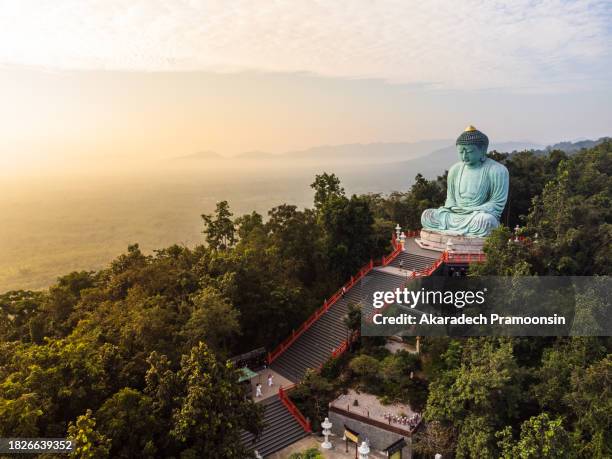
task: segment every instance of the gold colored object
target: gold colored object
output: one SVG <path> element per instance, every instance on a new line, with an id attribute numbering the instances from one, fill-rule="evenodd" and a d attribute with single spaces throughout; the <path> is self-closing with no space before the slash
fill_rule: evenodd
<path id="1" fill-rule="evenodd" d="M 352 431 L 345 429 L 345 430 L 344 434 L 347 439 L 355 443 L 358 443 L 358 435 L 357 435 Z"/>
<path id="2" fill-rule="evenodd" d="M 464 132 L 469 132 L 478 130 L 472 125 L 468 125 Z"/>

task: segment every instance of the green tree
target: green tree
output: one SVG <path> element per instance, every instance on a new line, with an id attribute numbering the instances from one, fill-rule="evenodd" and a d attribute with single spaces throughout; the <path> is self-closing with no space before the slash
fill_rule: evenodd
<path id="1" fill-rule="evenodd" d="M 593 148 L 586 150 L 566 159 L 560 159 L 554 176 L 544 187 L 540 195 L 534 197 L 521 234 L 527 237 L 527 242 L 513 243 L 508 241 L 509 231 L 500 229 L 490 237 L 485 245 L 487 261 L 483 267 L 471 271 L 477 275 L 535 274 L 542 275 L 607 275 L 612 269 L 612 152 L 612 141 L 608 140 Z M 558 158 L 551 161 L 553 165 Z"/>
<path id="2" fill-rule="evenodd" d="M 39 434 L 38 422 L 43 415 L 39 398 L 36 393 L 19 394 L 16 398 L 6 398 L 0 395 L 0 435 L 5 438 L 12 437 L 37 437 Z"/>
<path id="3" fill-rule="evenodd" d="M 48 319 L 43 319 L 40 313 L 41 305 L 44 301 L 45 297 L 45 292 L 21 291 L 10 291 L 0 295 L 0 342 L 5 341 L 22 340 L 29 335 L 32 340 L 42 341 L 42 336 L 45 332 L 44 325 Z M 33 334 L 29 333 L 32 327 L 35 329 Z M 30 324 L 33 321 L 37 321 L 35 325 Z"/>
<path id="4" fill-rule="evenodd" d="M 603 359 L 595 361 L 585 368 L 576 368 L 571 375 L 571 391 L 563 398 L 569 408 L 569 412 L 576 415 L 575 428 L 573 434 L 578 446 L 580 454 L 584 457 L 596 458 L 601 459 L 612 456 L 612 356 L 608 353 Z"/>
<path id="5" fill-rule="evenodd" d="M 461 457 L 470 457 L 479 449 L 486 456 L 495 454 L 494 432 L 518 416 L 517 408 L 520 397 L 520 375 L 513 353 L 512 341 L 508 339 L 472 338 L 464 342 L 461 358 L 458 362 L 454 352 L 446 353 L 447 367 L 429 386 L 430 390 L 424 415 L 427 420 L 454 424 L 458 429 L 458 438 L 457 455 Z"/>
<path id="6" fill-rule="evenodd" d="M 319 451 L 317 448 L 310 448 L 302 452 L 294 453 L 292 453 L 289 457 L 289 459 L 324 459 L 324 457 Z"/>
<path id="7" fill-rule="evenodd" d="M 225 354 L 229 351 L 231 342 L 240 332 L 239 313 L 225 297 L 211 286 L 199 292 L 193 299 L 194 309 L 182 332 L 190 349 L 201 341 L 205 342 L 217 354 Z"/>
<path id="8" fill-rule="evenodd" d="M 343 319 L 344 324 L 350 332 L 355 332 L 361 329 L 361 308 L 360 304 L 350 302 L 347 308 L 347 312 Z"/>
<path id="9" fill-rule="evenodd" d="M 364 262 L 374 255 L 375 244 L 373 227 L 374 218 L 367 199 L 353 195 L 349 200 L 345 196 L 328 199 L 319 212 L 319 221 L 324 231 L 325 245 L 329 260 L 330 270 L 336 274 L 338 280 L 344 280 L 356 271 Z"/>
<path id="10" fill-rule="evenodd" d="M 179 450 L 174 438 L 170 435 L 173 425 L 172 417 L 173 413 L 178 408 L 181 399 L 184 395 L 184 386 L 177 373 L 172 370 L 171 363 L 165 355 L 161 355 L 154 351 L 147 359 L 150 368 L 146 371 L 144 393 L 151 401 L 152 411 L 160 430 L 158 436 L 155 440 L 155 445 L 160 456 L 172 456 L 175 452 Z"/>
<path id="11" fill-rule="evenodd" d="M 405 383 L 409 378 L 410 372 L 413 372 L 417 370 L 419 365 L 419 360 L 417 356 L 404 350 L 401 350 L 384 358 L 380 368 L 381 374 L 388 380 L 395 384 L 400 385 Z"/>
<path id="12" fill-rule="evenodd" d="M 173 414 L 173 428 L 170 434 L 187 450 L 191 450 L 197 455 L 205 454 L 211 458 L 248 457 L 248 453 L 240 441 L 240 433 L 242 429 L 257 433 L 261 425 L 261 413 L 251 399 L 245 399 L 243 390 L 237 383 L 238 373 L 228 365 L 219 363 L 203 342 L 191 349 L 190 355 L 183 357 L 178 375 L 180 381 L 185 388 L 184 396 L 180 401 L 178 408 Z"/>
<path id="13" fill-rule="evenodd" d="M 487 459 L 492 457 L 496 457 L 495 443 L 494 438 L 495 433 L 494 428 L 495 423 L 491 416 L 487 414 L 469 414 L 462 420 L 460 432 L 458 436 L 456 454 L 457 459 Z"/>
<path id="14" fill-rule="evenodd" d="M 245 239 L 253 230 L 258 229 L 263 229 L 263 219 L 261 215 L 254 211 L 250 214 L 246 214 L 236 219 L 235 223 L 238 228 L 237 232 L 239 239 Z"/>
<path id="15" fill-rule="evenodd" d="M 96 429 L 96 419 L 92 416 L 92 412 L 89 408 L 85 414 L 78 417 L 75 423 L 70 423 L 68 427 L 68 436 L 74 443 L 74 448 L 69 457 L 77 459 L 104 459 L 109 457 L 111 441 Z"/>
<path id="16" fill-rule="evenodd" d="M 334 174 L 325 173 L 315 176 L 315 181 L 309 186 L 315 190 L 314 201 L 315 209 L 319 210 L 331 200 L 345 196 L 344 190 L 340 184 L 340 179 Z"/>
<path id="17" fill-rule="evenodd" d="M 79 413 L 83 413 L 89 406 L 94 406 L 107 396 L 109 382 L 108 375 L 105 370 L 100 351 L 108 345 L 101 346 L 89 337 L 71 335 L 64 339 L 49 340 L 43 345 L 24 344 L 15 346 L 9 361 L 0 368 L 0 375 L 4 376 L 0 381 L 0 425 L 13 425 L 16 431 L 34 431 L 34 422 L 40 436 L 61 436 L 65 431 L 68 421 L 75 419 Z M 20 415 L 15 410 L 22 410 Z"/>
<path id="18" fill-rule="evenodd" d="M 236 236 L 235 225 L 231 218 L 233 214 L 230 211 L 229 205 L 227 201 L 219 201 L 216 206 L 215 214 L 201 214 L 205 227 L 203 232 L 206 236 L 206 240 L 209 246 L 216 250 L 224 250 L 233 246 L 236 240 Z"/>
<path id="19" fill-rule="evenodd" d="M 311 421 L 313 430 L 318 430 L 319 424 L 327 415 L 329 403 L 333 400 L 335 393 L 335 388 L 331 381 L 316 372 L 312 370 L 308 370 L 300 384 L 290 393 L 291 398 L 296 404 L 302 413 Z"/>
<path id="20" fill-rule="evenodd" d="M 416 452 L 427 457 L 432 457 L 436 454 L 441 454 L 445 457 L 454 453 L 456 447 L 457 435 L 456 430 L 451 426 L 446 426 L 437 421 L 427 422 L 424 428 L 419 428 L 414 436 L 413 446 Z"/>
<path id="21" fill-rule="evenodd" d="M 568 393 L 571 387 L 571 382 L 573 374 L 581 373 L 591 364 L 598 361 L 605 356 L 606 350 L 597 337 L 577 337 L 575 338 L 560 338 L 551 346 L 544 350 L 539 368 L 535 372 L 537 378 L 532 387 L 532 391 L 542 410 L 555 414 L 561 414 L 567 411 L 568 407 L 564 395 Z"/>
<path id="22" fill-rule="evenodd" d="M 286 277 L 297 278 L 305 287 L 312 287 L 325 278 L 325 274 L 321 272 L 321 267 L 324 263 L 320 241 L 322 233 L 316 221 L 316 213 L 308 209 L 299 212 L 296 206 L 284 204 L 273 208 L 268 213 L 269 219 L 265 226 L 266 231 L 269 236 L 269 241 L 277 257 L 277 262 L 284 271 Z"/>
<path id="23" fill-rule="evenodd" d="M 554 459 L 561 459 L 573 456 L 570 436 L 563 426 L 562 418 L 551 419 L 547 413 L 543 413 L 533 417 L 522 423 L 520 437 L 518 441 L 514 442 L 511 438 L 511 429 L 508 427 L 497 434 L 501 451 L 501 457 L 504 459 L 538 459 L 543 457 Z"/>
<path id="24" fill-rule="evenodd" d="M 158 424 L 158 420 L 154 415 L 152 401 L 149 397 L 132 388 L 124 388 L 105 401 L 95 414 L 98 421 L 98 430 L 106 437 L 112 440 L 112 445 L 110 451 L 111 456 L 115 458 L 131 458 L 136 457 L 151 458 L 156 457 L 155 439 L 164 433 Z"/>
<path id="25" fill-rule="evenodd" d="M 372 392 L 377 392 L 376 389 L 379 380 L 381 367 L 381 362 L 372 356 L 365 354 L 361 354 L 350 361 L 349 366 L 350 370 L 358 377 L 361 382 L 361 387 L 366 390 Z"/>
<path id="26" fill-rule="evenodd" d="M 509 172 L 510 183 L 507 203 L 501 218 L 502 223 L 511 228 L 524 224 L 525 219 L 530 210 L 533 199 L 540 194 L 547 183 L 554 178 L 559 163 L 568 157 L 563 152 L 557 150 L 544 154 L 538 154 L 532 151 L 515 152 L 511 154 L 492 151 L 488 156 L 506 166 Z"/>

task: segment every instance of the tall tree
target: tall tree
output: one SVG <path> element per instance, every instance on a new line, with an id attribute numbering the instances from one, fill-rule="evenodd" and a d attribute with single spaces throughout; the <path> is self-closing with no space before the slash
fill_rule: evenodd
<path id="1" fill-rule="evenodd" d="M 507 229 L 500 228 L 484 243 L 488 261 L 471 271 L 476 274 L 499 275 L 515 274 L 562 275 L 606 275 L 612 271 L 612 141 L 608 140 L 589 150 L 584 150 L 569 158 L 560 160 L 554 178 L 546 184 L 540 196 L 535 197 L 521 234 L 528 237 L 527 241 L 512 245 Z"/>
<path id="2" fill-rule="evenodd" d="M 154 458 L 157 454 L 155 439 L 164 433 L 159 424 L 161 420 L 154 417 L 152 402 L 150 398 L 139 391 L 131 388 L 124 388 L 108 398 L 96 413 L 96 418 L 98 422 L 98 431 L 112 441 L 110 452 L 113 458 L 132 458 L 136 457 L 147 458 Z"/>
<path id="3" fill-rule="evenodd" d="M 345 196 L 344 188 L 341 187 L 339 178 L 334 174 L 325 173 L 315 176 L 315 181 L 310 186 L 315 190 L 314 203 L 316 209 L 320 210 L 329 200 Z"/>
<path id="4" fill-rule="evenodd" d="M 227 355 L 231 342 L 240 332 L 239 313 L 223 295 L 211 286 L 199 292 L 193 299 L 194 309 L 182 332 L 186 339 L 186 343 L 190 348 L 196 345 L 201 341 L 205 342 L 218 356 Z"/>
<path id="5" fill-rule="evenodd" d="M 240 433 L 242 429 L 257 433 L 261 425 L 261 413 L 252 400 L 246 397 L 243 388 L 237 384 L 238 373 L 228 365 L 218 362 L 203 342 L 191 349 L 190 356 L 184 356 L 178 376 L 185 389 L 184 397 L 180 401 L 179 407 L 173 414 L 173 428 L 170 435 L 176 438 L 187 451 L 192 451 L 195 457 L 205 456 L 214 459 L 249 457 L 249 453 L 245 449 L 240 440 Z"/>
<path id="6" fill-rule="evenodd" d="M 105 459 L 109 457 L 111 440 L 99 432 L 96 428 L 96 421 L 92 414 L 92 410 L 88 409 L 85 414 L 78 417 L 75 423 L 71 422 L 68 428 L 68 437 L 74 441 L 74 448 L 69 457 L 77 459 Z"/>
<path id="7" fill-rule="evenodd" d="M 205 227 L 203 232 L 206 236 L 206 240 L 209 246 L 216 250 L 223 250 L 232 247 L 236 240 L 235 225 L 231 218 L 233 214 L 230 211 L 229 205 L 227 201 L 219 201 L 216 206 L 215 214 L 201 214 Z"/>
<path id="8" fill-rule="evenodd" d="M 572 456 L 573 449 L 570 436 L 563 426 L 562 418 L 551 419 L 547 413 L 542 413 L 537 416 L 532 417 L 526 421 L 521 426 L 521 431 L 519 440 L 514 442 L 511 438 L 511 429 L 508 427 L 498 434 L 501 459 L 537 459 L 541 458 L 564 459 Z"/>
<path id="9" fill-rule="evenodd" d="M 457 347 L 450 347 L 445 357 L 448 366 L 430 385 L 430 390 L 424 417 L 429 421 L 438 421 L 446 425 L 453 424 L 458 430 L 457 457 L 490 457 L 496 453 L 495 431 L 517 416 L 517 407 L 520 396 L 519 392 L 520 374 L 514 358 L 512 341 L 508 339 L 480 338 L 471 338 L 463 343 L 462 354 L 459 361 L 456 355 Z M 484 452 L 479 456 L 474 456 L 476 450 Z"/>
<path id="10" fill-rule="evenodd" d="M 374 256 L 375 246 L 373 226 L 374 222 L 374 217 L 367 198 L 353 195 L 350 199 L 343 196 L 331 198 L 322 206 L 319 212 L 319 220 L 324 230 L 326 251 L 328 253 L 330 269 L 337 277 L 338 281 L 343 281 L 357 270 L 365 261 Z"/>

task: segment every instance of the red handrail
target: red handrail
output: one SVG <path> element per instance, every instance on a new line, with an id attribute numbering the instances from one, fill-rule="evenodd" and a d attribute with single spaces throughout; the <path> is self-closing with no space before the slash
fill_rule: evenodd
<path id="1" fill-rule="evenodd" d="M 445 261 L 450 262 L 459 263 L 463 263 L 484 262 L 486 259 L 486 255 L 483 253 L 452 253 L 444 252 L 448 255 Z"/>
<path id="2" fill-rule="evenodd" d="M 293 331 L 291 335 L 278 345 L 273 351 L 268 354 L 268 364 L 270 364 L 277 358 L 302 334 L 309 328 L 334 304 L 347 292 L 368 273 L 374 268 L 374 263 L 371 259 L 370 262 L 362 267 L 358 272 L 356 276 L 352 276 L 348 282 L 323 303 L 323 305 L 312 313 L 310 317 L 297 329 Z"/>
<path id="3" fill-rule="evenodd" d="M 381 265 L 385 266 L 394 260 L 401 251 L 402 247 L 400 243 L 396 241 L 395 233 L 393 234 L 392 243 L 394 249 L 387 257 L 383 256 L 382 263 L 376 263 L 372 260 L 361 268 L 358 272 L 356 276 L 351 276 L 348 282 L 335 292 L 329 299 L 325 300 L 322 306 L 313 312 L 309 318 L 301 324 L 299 328 L 295 330 L 271 352 L 268 352 L 267 361 L 269 365 L 276 359 L 302 334 L 308 329 L 332 306 L 341 298 L 358 282 L 376 266 Z"/>
<path id="4" fill-rule="evenodd" d="M 284 405 L 287 409 L 298 422 L 301 426 L 307 433 L 311 433 L 312 431 L 310 422 L 306 419 L 293 402 L 292 402 L 285 392 L 288 392 L 281 387 L 279 389 L 279 398 Z"/>
<path id="5" fill-rule="evenodd" d="M 331 357 L 334 358 L 338 357 L 348 350 L 350 346 L 350 344 L 356 340 L 359 336 L 361 331 L 357 330 L 355 330 L 348 339 L 343 341 L 337 348 L 332 351 Z M 322 364 L 321 367 L 323 366 Z"/>
<path id="6" fill-rule="evenodd" d="M 439 258 L 430 266 L 424 269 L 412 272 L 408 279 L 399 287 L 401 289 L 405 288 L 409 281 L 417 277 L 428 276 L 432 274 L 442 263 L 448 259 L 448 255 L 447 252 L 443 252 Z M 386 303 L 380 308 L 378 308 L 378 311 L 384 311 L 392 302 L 390 303 Z M 372 321 L 374 315 L 377 311 L 372 311 L 372 313 L 368 316 L 367 321 Z"/>

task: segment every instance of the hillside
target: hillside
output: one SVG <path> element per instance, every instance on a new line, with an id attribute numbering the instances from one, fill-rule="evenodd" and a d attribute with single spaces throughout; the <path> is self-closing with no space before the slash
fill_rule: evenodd
<path id="1" fill-rule="evenodd" d="M 278 155 L 263 154 L 266 159 L 252 152 L 252 158 L 238 161 L 207 151 L 150 166 L 148 170 L 121 171 L 122 176 L 110 178 L 94 174 L 67 178 L 50 176 L 26 178 L 3 183 L 3 192 L 0 196 L 0 211 L 3 221 L 0 232 L 0 292 L 20 288 L 40 289 L 49 285 L 62 273 L 77 270 L 100 269 L 129 244 L 137 242 L 145 253 L 151 253 L 154 249 L 178 242 L 190 247 L 202 242 L 200 213 L 210 212 L 219 200 L 228 199 L 236 215 L 257 211 L 266 216 L 267 210 L 284 202 L 303 207 L 311 203 L 312 191 L 309 186 L 315 174 L 325 171 L 337 173 L 348 193 L 406 191 L 412 184 L 417 173 L 432 179 L 441 174 L 458 158 L 451 141 L 438 140 L 429 142 L 357 145 L 343 145 L 335 147 L 320 147 L 287 154 L 287 160 L 277 160 Z M 500 151 L 511 151 L 531 148 L 546 149 L 541 145 L 517 142 L 492 143 L 491 148 Z M 405 145 L 408 153 L 403 155 Z"/>
<path id="2" fill-rule="evenodd" d="M 315 199 L 304 210 L 285 204 L 269 210 L 267 222 L 256 212 L 236 219 L 226 201 L 219 202 L 201 225 L 208 246 L 186 247 L 172 244 L 147 256 L 134 244 L 96 272 L 67 272 L 42 292 L 20 291 L 0 294 L 0 437 L 77 437 L 75 441 L 92 452 L 92 457 L 209 457 L 209 451 L 224 448 L 220 459 L 247 457 L 239 440 L 244 429 L 255 435 L 261 426 L 258 409 L 238 386 L 239 372 L 222 363 L 228 358 L 259 347 L 271 350 L 294 330 L 365 262 L 389 252 L 394 224 L 415 228 L 423 209 L 441 205 L 445 196 L 445 181 L 420 179 L 407 192 L 384 197 L 346 195 L 339 179 L 331 173 L 313 177 Z M 315 425 L 326 416 L 328 403 L 349 388 L 372 394 L 385 403 L 407 403 L 421 414 L 427 427 L 413 437 L 415 450 L 431 458 L 441 443 L 445 457 L 509 457 L 602 458 L 612 455 L 610 421 L 611 340 L 608 336 L 550 337 L 424 337 L 419 356 L 402 351 L 392 355 L 382 339 L 364 336 L 339 358 L 325 364 L 320 373 L 309 373 L 291 395 Z M 525 153 L 498 158 L 513 172 L 513 179 L 535 186 L 517 186 L 518 198 L 509 208 L 512 223 L 525 214 L 524 242 L 511 243 L 512 231 L 502 226 L 487 239 L 485 263 L 470 266 L 471 275 L 599 276 L 603 282 L 612 269 L 610 251 L 612 141 L 574 155 Z M 576 311 L 600 324 L 606 321 L 607 306 L 587 292 L 576 303 Z M 351 328 L 360 327 L 359 309 L 346 307 Z M 345 311 L 334 317 L 344 323 Z M 305 360 L 312 348 L 303 349 Z"/>

